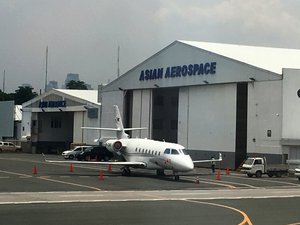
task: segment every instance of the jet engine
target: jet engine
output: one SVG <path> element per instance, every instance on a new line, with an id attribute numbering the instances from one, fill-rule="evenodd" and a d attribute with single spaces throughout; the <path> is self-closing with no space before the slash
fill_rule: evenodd
<path id="1" fill-rule="evenodd" d="M 117 140 L 110 140 L 106 142 L 106 147 L 109 151 L 114 152 L 118 152 L 122 149 L 123 145 L 121 141 Z"/>

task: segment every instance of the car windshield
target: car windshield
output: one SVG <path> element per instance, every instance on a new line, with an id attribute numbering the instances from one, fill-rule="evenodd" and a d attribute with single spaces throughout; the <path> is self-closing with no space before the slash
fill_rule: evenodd
<path id="1" fill-rule="evenodd" d="M 254 160 L 253 158 L 249 158 L 243 163 L 247 165 L 252 165 Z"/>

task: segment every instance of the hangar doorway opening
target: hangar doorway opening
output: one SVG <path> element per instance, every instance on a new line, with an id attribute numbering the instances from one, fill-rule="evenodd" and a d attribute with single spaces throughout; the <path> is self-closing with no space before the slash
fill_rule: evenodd
<path id="1" fill-rule="evenodd" d="M 69 149 L 70 145 L 73 141 L 73 131 L 74 127 L 73 123 L 74 117 L 74 112 L 52 112 L 48 113 L 38 113 L 38 117 L 37 120 L 33 120 L 32 128 L 32 132 L 33 141 L 37 140 L 36 147 L 36 153 L 45 153 L 49 154 L 53 153 L 57 153 L 63 150 Z"/>
<path id="2" fill-rule="evenodd" d="M 152 138 L 155 140 L 164 140 L 168 142 L 172 142 L 177 143 L 178 137 L 178 106 L 179 92 L 179 88 L 167 88 L 162 89 L 158 88 L 159 89 L 153 89 L 152 95 L 153 93 L 152 124 Z"/>
<path id="3" fill-rule="evenodd" d="M 245 159 L 246 159 L 247 155 L 247 122 L 248 100 L 248 83 L 238 83 L 237 86 L 236 113 L 236 128 L 235 159 L 235 168 L 238 168 Z"/>

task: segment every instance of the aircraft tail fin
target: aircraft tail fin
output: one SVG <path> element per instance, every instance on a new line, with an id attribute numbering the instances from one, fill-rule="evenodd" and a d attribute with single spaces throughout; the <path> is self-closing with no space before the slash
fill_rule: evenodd
<path id="1" fill-rule="evenodd" d="M 146 128 L 124 128 L 121 116 L 119 109 L 117 105 L 114 105 L 114 109 L 115 123 L 116 128 L 108 128 L 90 127 L 81 127 L 82 129 L 97 130 L 115 131 L 116 131 L 117 140 L 118 139 L 124 139 L 129 138 L 129 135 L 124 131 L 142 130 L 148 129 Z"/>

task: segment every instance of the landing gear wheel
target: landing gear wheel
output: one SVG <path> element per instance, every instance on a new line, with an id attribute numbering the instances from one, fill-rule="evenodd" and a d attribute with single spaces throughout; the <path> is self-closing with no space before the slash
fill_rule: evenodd
<path id="1" fill-rule="evenodd" d="M 122 176 L 130 176 L 131 175 L 131 171 L 130 171 L 129 167 L 123 167 L 122 170 Z"/>
<path id="2" fill-rule="evenodd" d="M 162 169 L 158 169 L 156 172 L 157 175 L 160 176 L 165 176 L 164 170 Z"/>

